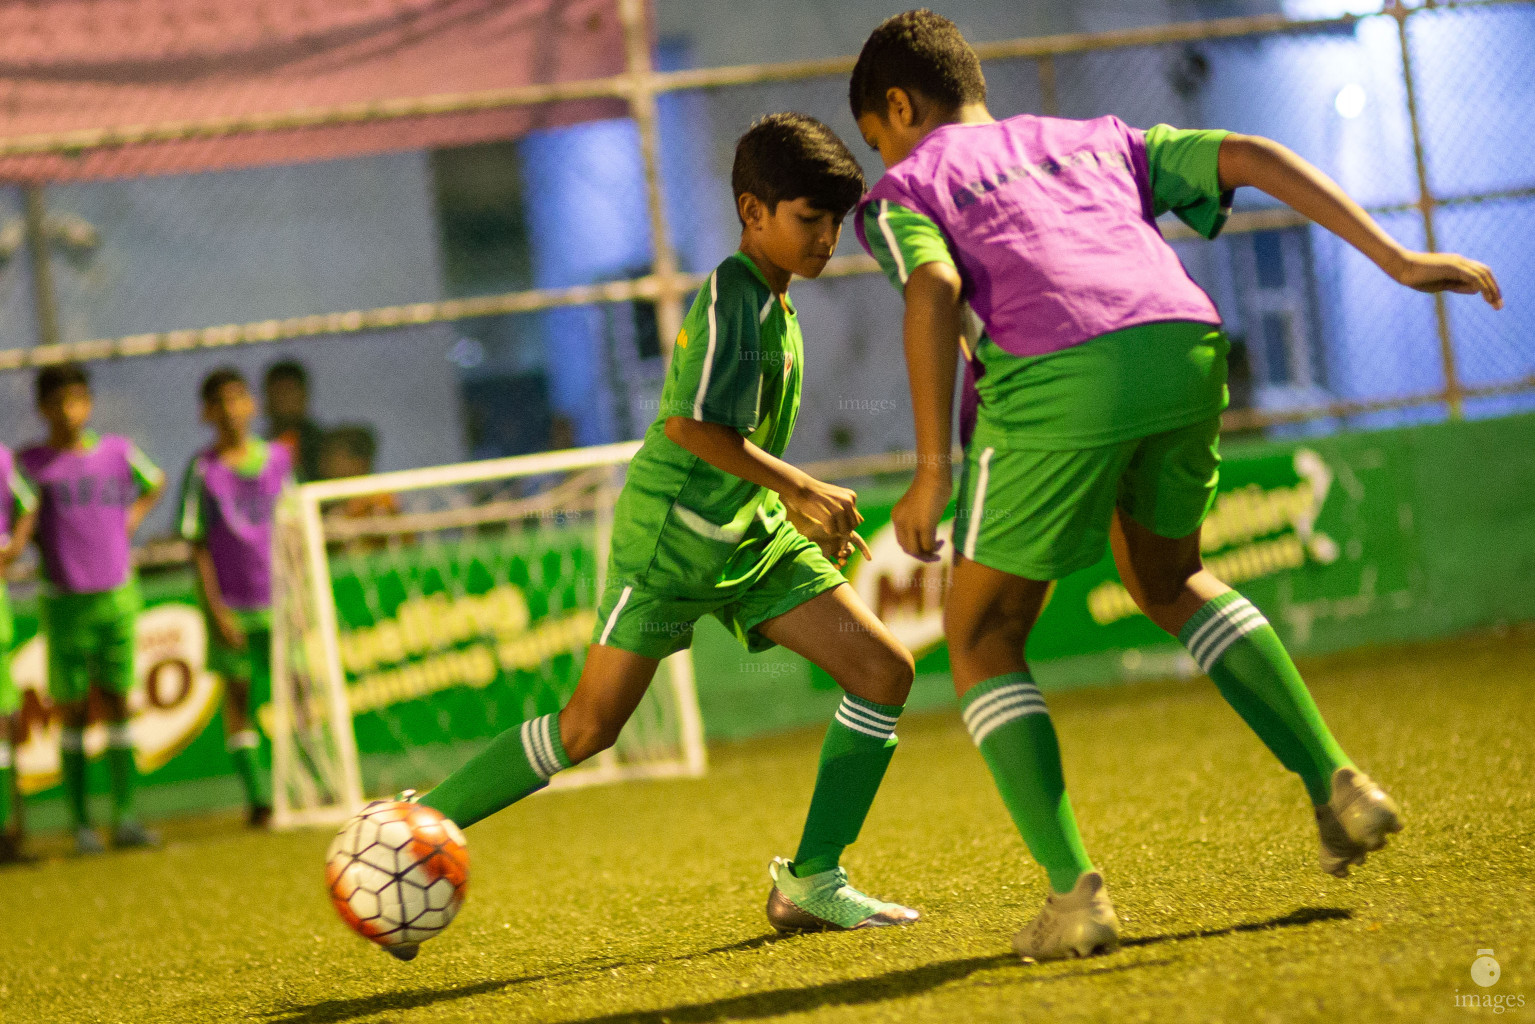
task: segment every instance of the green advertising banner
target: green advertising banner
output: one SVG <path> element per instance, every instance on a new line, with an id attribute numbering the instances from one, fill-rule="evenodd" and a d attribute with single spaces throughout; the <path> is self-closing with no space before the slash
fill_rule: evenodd
<path id="1" fill-rule="evenodd" d="M 373 554 L 333 558 L 332 575 L 340 631 L 339 644 L 367 792 L 383 792 L 443 777 L 483 741 L 530 717 L 559 710 L 574 688 L 595 620 L 598 568 L 593 529 L 545 519 L 538 530 L 514 529 L 464 542 L 421 544 Z"/>
<path id="2" fill-rule="evenodd" d="M 1203 531 L 1206 564 L 1260 607 L 1297 655 L 1442 636 L 1498 622 L 1535 618 L 1535 459 L 1504 454 L 1535 452 L 1535 415 L 1282 442 L 1228 445 L 1217 501 Z M 342 655 L 367 790 L 375 793 L 441 776 L 480 742 L 529 716 L 556 710 L 571 691 L 593 626 L 598 573 L 593 529 L 557 519 L 472 540 L 431 540 L 398 548 L 331 558 Z M 134 735 L 146 781 L 144 804 L 152 813 L 239 803 L 222 739 L 220 681 L 206 669 L 205 628 L 189 572 L 145 576 L 146 610 L 140 619 Z M 1134 608 L 1106 551 L 1101 563 L 1059 582 L 1029 644 L 1029 657 L 1044 688 L 1198 674 L 1190 658 Z M 785 651 L 748 655 L 723 629 L 706 619 L 694 638 L 695 677 L 706 731 L 717 740 L 825 721 L 838 699 L 832 681 Z M 950 702 L 941 617 L 949 568 L 917 563 L 899 551 L 888 519 L 905 481 L 859 488 L 873 559 L 849 569 L 850 583 L 918 657 L 917 708 Z M 42 801 L 34 826 L 62 823 L 62 808 L 46 806 L 57 793 L 59 725 L 45 689 L 46 652 L 31 602 L 18 601 L 13 672 L 24 698 L 17 761 L 24 791 Z M 97 754 L 106 743 L 99 724 L 86 733 L 87 750 Z M 105 769 L 93 763 L 93 790 L 106 791 Z"/>

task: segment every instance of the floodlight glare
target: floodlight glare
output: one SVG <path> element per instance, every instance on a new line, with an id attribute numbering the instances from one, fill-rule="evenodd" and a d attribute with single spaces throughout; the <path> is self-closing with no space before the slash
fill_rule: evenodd
<path id="1" fill-rule="evenodd" d="M 1358 117 L 1363 111 L 1367 103 L 1367 95 L 1363 87 L 1356 83 L 1350 83 L 1343 86 L 1338 92 L 1335 98 L 1334 105 L 1337 112 L 1342 118 L 1351 119 Z"/>

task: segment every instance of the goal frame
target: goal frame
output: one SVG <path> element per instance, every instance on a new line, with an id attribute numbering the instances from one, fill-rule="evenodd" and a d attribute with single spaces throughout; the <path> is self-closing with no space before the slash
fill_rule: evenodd
<path id="1" fill-rule="evenodd" d="M 302 579 L 274 571 L 273 626 L 271 635 L 273 786 L 273 826 L 285 828 L 335 824 L 353 815 L 366 801 L 341 652 L 338 618 L 321 508 L 325 503 L 379 493 L 400 493 L 560 472 L 626 466 L 640 447 L 640 441 L 475 461 L 302 484 L 288 489 L 277 514 L 302 537 Z M 331 769 L 338 784 L 335 803 L 294 807 L 291 786 L 305 783 L 294 742 L 295 710 L 290 674 L 290 604 L 307 599 L 316 615 L 317 649 L 309 649 L 310 671 L 324 692 L 325 718 L 333 744 Z M 689 649 L 670 656 L 665 662 L 677 707 L 680 757 L 672 761 L 623 764 L 613 749 L 551 779 L 550 790 L 644 778 L 697 777 L 706 773 L 707 756 Z M 612 503 L 599 501 L 596 510 L 597 597 L 602 594 L 612 523 Z M 283 532 L 274 530 L 274 566 Z"/>

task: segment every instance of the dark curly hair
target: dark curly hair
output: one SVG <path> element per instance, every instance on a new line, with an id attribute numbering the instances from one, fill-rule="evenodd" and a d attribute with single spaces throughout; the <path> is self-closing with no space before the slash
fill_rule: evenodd
<path id="1" fill-rule="evenodd" d="M 45 366 L 36 375 L 35 388 L 36 397 L 39 404 L 46 402 L 53 394 L 71 385 L 83 385 L 89 387 L 89 374 L 85 367 L 77 363 L 67 362 Z"/>
<path id="2" fill-rule="evenodd" d="M 979 59 L 952 21 L 927 9 L 917 9 L 891 17 L 879 25 L 866 40 L 853 71 L 849 89 L 849 101 L 855 120 L 868 112 L 886 116 L 888 89 L 901 88 L 948 108 L 986 101 L 986 84 Z"/>
<path id="3" fill-rule="evenodd" d="M 838 136 L 820 120 L 799 113 L 774 113 L 757 120 L 737 142 L 732 172 L 732 189 L 738 204 L 742 194 L 752 193 L 773 212 L 779 203 L 806 197 L 811 206 L 843 218 L 861 198 L 866 182 L 857 160 Z"/>
<path id="4" fill-rule="evenodd" d="M 200 387 L 200 397 L 205 404 L 213 402 L 217 400 L 222 390 L 226 385 L 237 384 L 249 387 L 242 373 L 238 369 L 231 366 L 221 366 L 208 373 L 204 378 Z"/>

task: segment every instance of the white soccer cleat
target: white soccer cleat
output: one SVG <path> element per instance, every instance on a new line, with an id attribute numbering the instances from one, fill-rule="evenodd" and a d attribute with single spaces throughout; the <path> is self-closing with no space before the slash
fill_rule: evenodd
<path id="1" fill-rule="evenodd" d="M 1073 957 L 1085 957 L 1114 950 L 1119 944 L 1119 922 L 1100 872 L 1090 871 L 1082 874 L 1071 892 L 1063 894 L 1051 893 L 1039 915 L 1013 937 L 1013 948 L 1026 963 Z"/>
<path id="2" fill-rule="evenodd" d="M 1327 803 L 1315 807 L 1321 846 L 1319 862 L 1324 872 L 1340 878 L 1348 878 L 1350 866 L 1364 865 L 1368 853 L 1386 847 L 1389 834 L 1401 831 L 1403 827 L 1399 807 L 1370 777 L 1352 767 L 1340 767 L 1332 776 L 1332 795 Z"/>

